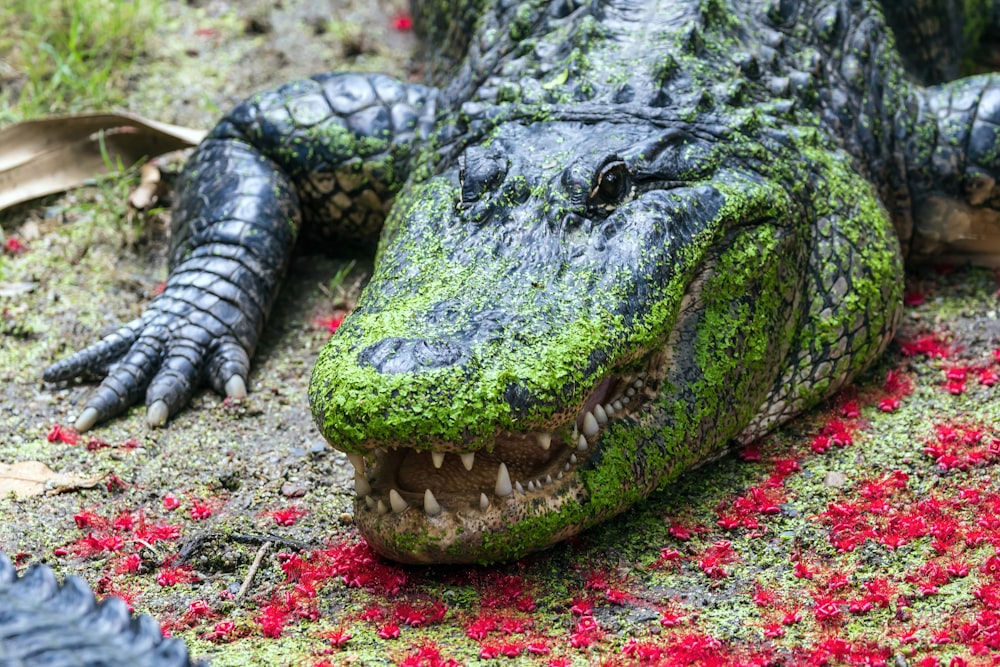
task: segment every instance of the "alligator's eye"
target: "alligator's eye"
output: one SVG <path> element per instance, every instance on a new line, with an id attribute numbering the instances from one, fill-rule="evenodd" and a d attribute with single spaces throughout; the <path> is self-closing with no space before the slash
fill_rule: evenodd
<path id="1" fill-rule="evenodd" d="M 594 181 L 594 185 L 589 194 L 590 203 L 595 206 L 607 208 L 612 207 L 622 202 L 629 193 L 631 187 L 628 168 L 624 161 L 615 160 L 605 164 L 598 170 Z"/>

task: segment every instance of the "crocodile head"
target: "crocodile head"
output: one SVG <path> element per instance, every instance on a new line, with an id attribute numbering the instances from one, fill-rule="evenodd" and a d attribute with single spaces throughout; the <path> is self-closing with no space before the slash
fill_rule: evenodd
<path id="1" fill-rule="evenodd" d="M 625 509 L 685 468 L 714 455 L 756 415 L 775 379 L 794 326 L 806 255 L 802 232 L 807 220 L 784 185 L 763 176 L 736 152 L 754 150 L 692 126 L 562 120 L 532 123 L 506 122 L 401 195 L 385 225 L 373 276 L 353 312 L 319 355 L 309 393 L 314 416 L 330 444 L 348 453 L 356 469 L 356 524 L 376 550 L 403 562 L 482 562 L 509 559 L 548 546 Z"/>

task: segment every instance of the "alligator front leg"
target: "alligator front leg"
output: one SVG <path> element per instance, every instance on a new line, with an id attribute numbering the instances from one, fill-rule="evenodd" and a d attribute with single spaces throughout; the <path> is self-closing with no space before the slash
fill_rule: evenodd
<path id="1" fill-rule="evenodd" d="M 432 126 L 437 96 L 435 89 L 402 83 L 381 75 L 326 74 L 258 94 L 234 109 L 196 150 L 180 178 L 173 218 L 169 276 L 164 290 L 140 317 L 98 342 L 47 368 L 43 377 L 48 382 L 64 381 L 85 374 L 105 375 L 101 385 L 91 394 L 74 426 L 81 432 L 131 406 L 145 393 L 148 423 L 159 426 L 183 406 L 203 381 L 225 396 L 244 397 L 251 357 L 286 270 L 300 228 L 341 241 L 372 245 L 378 234 L 387 200 L 396 193 L 414 147 Z"/>
<path id="2" fill-rule="evenodd" d="M 965 78 L 927 89 L 923 97 L 915 131 L 911 133 L 906 146 L 907 178 L 912 201 L 914 232 L 910 247 L 910 258 L 918 260 L 934 256 L 948 260 L 1000 265 L 1000 116 L 1000 74 L 991 74 Z"/>

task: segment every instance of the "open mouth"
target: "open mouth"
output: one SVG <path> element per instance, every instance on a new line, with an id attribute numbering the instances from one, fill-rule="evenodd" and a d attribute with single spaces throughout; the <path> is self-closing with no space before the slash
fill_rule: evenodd
<path id="1" fill-rule="evenodd" d="M 652 395 L 648 373 L 611 376 L 599 383 L 584 402 L 575 419 L 558 424 L 550 430 L 526 432 L 498 431 L 491 446 L 469 452 L 419 451 L 409 445 L 375 450 L 366 456 L 359 453 L 347 454 L 355 470 L 356 510 L 360 523 L 389 520 L 389 516 L 421 512 L 432 525 L 446 519 L 449 514 L 466 516 L 500 510 L 506 513 L 511 504 L 526 505 L 536 500 L 561 495 L 576 482 L 576 472 L 598 452 L 601 433 L 614 421 L 634 412 Z"/>

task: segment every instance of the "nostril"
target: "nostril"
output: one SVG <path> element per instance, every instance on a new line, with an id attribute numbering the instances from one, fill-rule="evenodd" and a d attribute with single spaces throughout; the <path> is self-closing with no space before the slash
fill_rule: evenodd
<path id="1" fill-rule="evenodd" d="M 407 339 L 395 337 L 382 340 L 362 350 L 358 357 L 360 365 L 370 365 L 383 374 L 393 374 L 426 370 L 457 364 L 465 358 L 465 351 L 462 347 L 446 341 L 431 341 L 420 339 Z"/>

